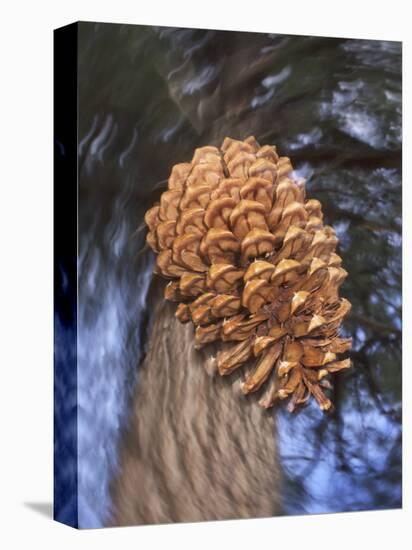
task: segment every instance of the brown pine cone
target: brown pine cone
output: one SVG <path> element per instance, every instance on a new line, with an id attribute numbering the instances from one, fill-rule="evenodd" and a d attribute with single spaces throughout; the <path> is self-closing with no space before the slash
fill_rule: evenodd
<path id="1" fill-rule="evenodd" d="M 170 280 L 165 290 L 165 298 L 179 303 L 175 316 L 183 323 L 192 321 L 195 326 L 195 342 L 197 347 L 218 340 L 232 343 L 230 347 L 219 352 L 217 358 L 218 369 L 221 375 L 227 375 L 254 357 L 256 365 L 243 382 L 242 390 L 245 394 L 258 390 L 266 381 L 268 389 L 260 401 L 263 407 L 271 407 L 276 400 L 290 397 L 289 410 L 293 410 L 313 395 L 322 410 L 330 410 L 332 405 L 322 388 L 330 388 L 327 375 L 351 367 L 350 359 L 339 360 L 336 355 L 351 349 L 351 339 L 339 338 L 338 333 L 341 322 L 352 306 L 347 300 L 339 297 L 339 287 L 347 275 L 335 250 L 338 241 L 332 227 L 323 224 L 320 202 L 314 199 L 306 200 L 304 182 L 291 179 L 292 166 L 288 157 L 279 157 L 275 146 L 260 146 L 252 135 L 243 141 L 225 138 L 220 150 L 210 145 L 196 149 L 191 163 L 178 164 L 173 167 L 168 183 L 168 190 L 161 195 L 160 202 L 146 213 L 145 221 L 149 229 L 146 241 L 157 254 L 156 272 Z"/>

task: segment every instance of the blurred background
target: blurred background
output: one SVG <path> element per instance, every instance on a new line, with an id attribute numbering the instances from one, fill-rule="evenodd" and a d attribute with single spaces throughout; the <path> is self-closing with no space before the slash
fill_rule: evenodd
<path id="1" fill-rule="evenodd" d="M 312 404 L 295 416 L 276 409 L 281 462 L 287 482 L 283 502 L 285 514 L 301 514 L 401 507 L 401 388 L 401 259 L 402 43 L 392 42 L 106 24 L 79 23 L 79 266 L 78 353 L 79 523 L 82 528 L 104 526 L 110 511 L 109 483 L 117 469 L 117 444 L 128 417 L 128 407 L 138 380 L 138 366 L 144 351 L 146 327 L 152 310 L 146 299 L 154 257 L 144 248 L 145 231 L 140 230 L 144 212 L 160 197 L 173 164 L 190 160 L 195 147 L 208 144 L 219 145 L 225 136 L 241 139 L 252 134 L 263 144 L 276 144 L 281 155 L 290 156 L 297 174 L 307 179 L 307 196 L 322 201 L 326 222 L 334 227 L 340 240 L 339 251 L 349 275 L 340 293 L 352 302 L 352 311 L 345 324 L 345 335 L 353 337 L 353 369 L 336 377 L 333 400 L 337 407 L 333 416 L 325 416 Z"/>

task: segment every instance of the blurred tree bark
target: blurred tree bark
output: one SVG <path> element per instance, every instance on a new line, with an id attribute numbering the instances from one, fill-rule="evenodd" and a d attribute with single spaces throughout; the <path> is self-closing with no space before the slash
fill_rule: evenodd
<path id="1" fill-rule="evenodd" d="M 122 439 L 119 472 L 112 486 L 113 506 L 112 525 L 146 524 L 241 518 L 266 517 L 280 514 L 281 473 L 278 461 L 273 412 L 264 411 L 253 397 L 249 399 L 239 393 L 239 375 L 233 374 L 227 378 L 219 377 L 214 368 L 214 350 L 212 344 L 199 352 L 193 348 L 193 326 L 181 324 L 174 319 L 174 306 L 163 299 L 159 283 L 155 282 L 151 297 L 153 316 L 146 357 L 141 367 L 128 428 Z"/>

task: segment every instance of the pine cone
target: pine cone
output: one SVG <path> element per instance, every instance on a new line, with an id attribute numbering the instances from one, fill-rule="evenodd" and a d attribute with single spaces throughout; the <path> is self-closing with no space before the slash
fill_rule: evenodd
<path id="1" fill-rule="evenodd" d="M 226 375 L 255 358 L 255 365 L 242 384 L 242 391 L 246 394 L 257 390 L 267 383 L 267 390 L 259 402 L 264 407 L 270 407 L 279 399 L 290 397 L 288 409 L 292 411 L 312 395 L 322 410 L 330 410 L 332 405 L 322 389 L 331 387 L 326 376 L 350 367 L 350 359 L 338 360 L 337 355 L 350 349 L 352 340 L 338 337 L 339 326 L 351 307 L 347 300 L 338 296 L 339 287 L 347 275 L 335 250 L 338 241 L 332 227 L 323 224 L 320 202 L 314 199 L 305 200 L 305 182 L 291 179 L 292 166 L 288 157 L 279 157 L 275 146 L 260 146 L 252 135 L 243 142 L 226 137 L 220 149 L 210 146 L 196 149 L 191 163 L 178 164 L 173 167 L 168 183 L 168 190 L 161 195 L 160 202 L 146 213 L 145 221 L 149 229 L 146 241 L 157 254 L 156 272 L 170 280 L 165 290 L 165 298 L 179 303 L 176 312 L 177 319 L 183 323 L 191 321 L 195 327 L 195 343 L 197 348 L 217 340 L 233 343 L 217 353 L 217 363 L 220 374 Z"/>

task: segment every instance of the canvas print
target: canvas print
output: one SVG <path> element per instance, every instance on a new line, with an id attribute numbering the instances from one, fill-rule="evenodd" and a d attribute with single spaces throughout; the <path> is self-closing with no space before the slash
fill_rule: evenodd
<path id="1" fill-rule="evenodd" d="M 401 42 L 259 33 L 82 22 L 55 30 L 55 519 L 74 527 L 91 528 L 389 509 L 402 507 L 402 264 L 401 260 L 402 50 Z"/>

